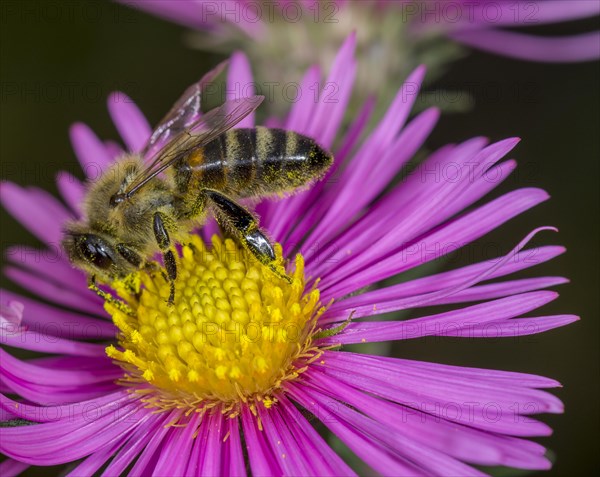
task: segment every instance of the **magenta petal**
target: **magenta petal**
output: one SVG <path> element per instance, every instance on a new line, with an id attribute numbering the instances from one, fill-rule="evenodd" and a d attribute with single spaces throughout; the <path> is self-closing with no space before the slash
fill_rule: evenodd
<path id="1" fill-rule="evenodd" d="M 331 344 L 340 343 L 345 344 L 366 342 L 411 339 L 427 336 L 435 336 L 440 333 L 465 329 L 469 329 L 474 326 L 511 319 L 540 307 L 555 299 L 558 295 L 554 292 L 544 291 L 537 291 L 503 298 L 451 311 L 404 321 L 384 321 L 352 322 L 347 325 L 342 332 L 332 337 L 326 338 L 323 343 Z"/>
<path id="2" fill-rule="evenodd" d="M 353 274 L 353 282 L 334 286 L 327 290 L 327 296 L 343 296 L 361 287 L 388 277 L 445 255 L 477 239 L 528 209 L 548 199 L 546 191 L 531 188 L 513 191 L 468 213 L 450 221 L 414 242 L 404 246 L 378 263 Z M 337 270 L 332 270 L 339 281 L 345 276 L 338 265 Z M 322 275 L 324 280 L 327 275 Z"/>
<path id="3" fill-rule="evenodd" d="M 311 119 L 311 125 L 307 133 L 316 140 L 323 147 L 330 148 L 346 109 L 353 86 L 356 69 L 356 63 L 353 57 L 356 46 L 356 32 L 352 32 L 346 39 L 339 50 L 332 64 L 330 73 L 324 83 L 324 87 L 320 93 L 319 98 L 314 115 Z M 302 93 L 309 96 L 310 89 Z"/>
<path id="4" fill-rule="evenodd" d="M 289 200 L 285 210 L 278 209 L 280 213 L 277 220 L 293 223 L 297 220 L 297 224 L 282 244 L 285 251 L 303 241 L 310 247 L 311 238 L 308 233 L 314 226 L 326 214 L 332 187 L 329 187 L 334 180 L 334 175 L 340 168 L 357 143 L 366 126 L 375 106 L 375 98 L 370 98 L 365 103 L 350 126 L 342 144 L 335 155 L 333 165 L 322 180 L 316 183 L 308 190 L 295 195 Z M 282 240 L 280 236 L 278 240 Z"/>
<path id="5" fill-rule="evenodd" d="M 83 200 L 85 193 L 84 185 L 76 177 L 69 173 L 62 171 L 57 175 L 56 181 L 59 191 L 63 199 L 69 206 L 71 210 L 77 214 L 77 216 L 81 216 Z"/>
<path id="6" fill-rule="evenodd" d="M 487 0 L 470 3 L 470 11 L 468 15 L 463 15 L 459 22 L 447 22 L 445 26 L 449 31 L 474 30 L 484 30 L 489 27 L 506 26 L 522 27 L 556 23 L 587 18 L 600 14 L 600 6 L 598 2 L 586 0 L 540 0 L 533 2 L 521 1 L 515 2 L 494 2 L 492 9 L 488 8 L 492 2 Z"/>
<path id="7" fill-rule="evenodd" d="M 284 475 L 316 475 L 313 469 L 305 455 L 298 447 L 293 436 L 287 431 L 285 426 L 275 424 L 275 412 L 268 410 L 261 406 L 258 407 L 258 416 L 261 420 L 263 427 L 266 440 L 270 447 L 273 455 L 282 469 Z"/>
<path id="8" fill-rule="evenodd" d="M 111 163 L 113 159 L 106 147 L 89 127 L 82 123 L 74 123 L 70 129 L 70 135 L 72 146 L 78 158 L 85 175 L 89 180 L 94 180 L 98 179 Z"/>
<path id="9" fill-rule="evenodd" d="M 341 358 L 350 363 L 369 363 L 376 367 L 399 366 L 405 369 L 410 369 L 419 374 L 432 374 L 439 373 L 446 377 L 466 378 L 478 382 L 487 382 L 498 387 L 503 387 L 511 384 L 523 387 L 538 388 L 553 388 L 561 386 L 559 382 L 553 379 L 541 376 L 516 372 L 448 365 L 421 361 L 365 355 L 349 352 L 342 355 L 334 355 L 335 359 Z M 331 352 L 324 353 L 329 356 Z"/>
<path id="10" fill-rule="evenodd" d="M 600 56 L 600 32 L 593 32 L 564 37 L 542 37 L 513 32 L 490 29 L 459 32 L 452 34 L 452 38 L 464 44 L 475 48 L 510 57 L 524 60 L 546 62 L 576 62 L 597 60 Z"/>
<path id="11" fill-rule="evenodd" d="M 311 455 L 308 463 L 312 469 L 312 475 L 327 476 L 352 476 L 356 474 L 329 445 L 323 439 L 314 428 L 294 405 L 283 394 L 279 398 L 279 405 L 273 409 L 273 417 L 276 426 L 280 429 L 284 429 L 289 428 L 290 434 L 296 441 L 302 454 Z M 304 455 L 298 458 L 305 459 Z"/>
<path id="12" fill-rule="evenodd" d="M 303 249 L 310 248 L 310 238 L 308 234 L 327 212 L 332 190 L 336 188 L 334 176 L 358 141 L 366 126 L 375 104 L 373 98 L 365 103 L 349 128 L 344 141 L 335 155 L 333 165 L 322 179 L 313 184 L 308 190 L 302 191 L 286 199 L 284 207 L 276 208 L 276 213 L 269 222 L 270 226 L 278 231 L 274 236 L 283 246 L 284 250 L 288 250 L 303 242 Z M 263 206 L 263 210 L 271 210 L 267 207 Z M 287 236 L 285 242 L 283 236 Z"/>
<path id="13" fill-rule="evenodd" d="M 6 251 L 6 255 L 7 259 L 22 270 L 34 275 L 37 278 L 57 284 L 61 287 L 65 288 L 69 288 L 81 294 L 82 298 L 101 303 L 94 294 L 89 291 L 86 284 L 85 273 L 80 270 L 75 268 L 69 262 L 61 245 L 57 243 L 51 243 L 45 248 L 39 249 L 21 245 L 9 247 Z"/>
<path id="14" fill-rule="evenodd" d="M 200 448 L 200 465 L 196 473 L 197 476 L 219 475 L 221 468 L 223 446 L 222 445 L 224 436 L 223 431 L 225 427 L 225 422 L 228 418 L 222 414 L 219 410 L 214 410 L 201 424 L 207 429 L 201 434 L 201 438 L 197 444 Z"/>
<path id="15" fill-rule="evenodd" d="M 331 397 L 344 396 L 344 401 L 373 418 L 382 428 L 390 428 L 419 445 L 411 452 L 412 456 L 428 456 L 422 465 L 427 466 L 429 471 L 438 475 L 446 475 L 450 473 L 441 469 L 452 466 L 463 465 L 447 457 L 453 457 L 469 462 L 487 465 L 509 465 L 532 469 L 547 469 L 550 463 L 543 456 L 545 449 L 535 443 L 483 431 L 469 426 L 469 420 L 457 425 L 453 420 L 454 416 L 449 412 L 445 415 L 435 417 L 423 412 L 412 403 L 410 408 L 360 392 L 360 388 L 352 389 L 354 381 L 340 381 L 328 375 L 311 371 L 311 383 Z M 456 468 L 452 473 L 460 475 L 473 469 L 467 468 L 460 471 Z M 430 466 L 432 458 L 434 466 L 443 466 L 436 473 Z M 477 400 L 469 402 L 475 409 Z M 438 406 L 444 407 L 443 401 Z"/>
<path id="16" fill-rule="evenodd" d="M 325 215 L 312 233 L 313 237 L 331 237 L 331 230 L 336 231 L 350 220 L 366 202 L 352 198 L 357 187 L 363 188 L 369 184 L 366 180 L 377 166 L 376 160 L 384 156 L 385 151 L 389 148 L 407 118 L 420 86 L 424 72 L 424 68 L 418 68 L 406 81 L 380 124 L 358 151 L 352 161 L 352 167 L 348 167 L 342 175 L 337 184 L 340 191 L 335 196 L 335 200 L 329 206 Z M 427 121 L 416 122 L 426 130 L 436 121 L 431 111 L 426 115 Z M 377 195 L 375 191 L 370 195 Z"/>
<path id="17" fill-rule="evenodd" d="M 231 55 L 227 77 L 227 86 L 226 95 L 227 99 L 236 99 L 250 96 L 256 94 L 253 78 L 249 61 L 246 55 L 242 52 L 236 52 Z M 247 116 L 235 126 L 238 128 L 253 128 L 255 125 L 255 113 L 253 112 Z"/>
<path id="18" fill-rule="evenodd" d="M 365 417 L 360 423 L 356 422 L 360 417 L 356 414 L 350 415 L 351 411 L 342 404 L 325 397 L 311 388 L 290 385 L 290 394 L 305 408 L 316 416 L 343 442 L 359 457 L 375 470 L 384 475 L 423 476 L 427 475 L 424 470 L 411 462 L 401 458 L 390 451 L 389 447 L 384 444 L 376 437 L 364 431 Z"/>
<path id="19" fill-rule="evenodd" d="M 201 28 L 211 29 L 211 25 L 207 20 L 212 19 L 212 15 L 203 20 L 202 11 L 197 3 L 184 0 L 154 0 L 150 1 L 142 0 L 118 0 L 119 2 L 131 7 L 137 8 L 157 16 L 162 17 L 190 28 Z"/>
<path id="20" fill-rule="evenodd" d="M 227 438 L 223 444 L 223 454 L 221 475 L 235 477 L 246 477 L 246 467 L 242 447 L 239 428 L 239 418 L 234 418 L 232 419 L 226 419 L 225 425 Z"/>
<path id="21" fill-rule="evenodd" d="M 543 289 L 562 284 L 568 283 L 568 279 L 561 277 L 543 277 L 538 278 L 515 280 L 472 287 L 462 290 L 450 295 L 431 302 L 432 305 L 436 305 L 454 303 L 460 303 L 485 300 L 507 296 Z"/>
<path id="22" fill-rule="evenodd" d="M 53 303 L 63 305 L 69 308 L 92 314 L 98 315 L 102 313 L 102 307 L 101 300 L 89 291 L 83 295 L 77 290 L 77 286 L 70 287 L 60 283 L 60 281 L 51 281 L 44 277 L 18 268 L 10 266 L 4 269 L 5 275 L 25 289 L 30 290 L 34 290 L 38 296 L 44 298 Z"/>
<path id="23" fill-rule="evenodd" d="M 92 476 L 118 451 L 127 439 L 127 435 L 115 440 L 107 445 L 96 451 L 84 459 L 74 468 L 72 468 L 66 477 Z"/>
<path id="24" fill-rule="evenodd" d="M 245 405 L 242 410 L 242 420 L 244 436 L 248 453 L 252 474 L 258 476 L 262 476 L 283 475 L 283 471 L 274 457 L 263 433 L 259 429 L 255 418 Z"/>
<path id="25" fill-rule="evenodd" d="M 346 358 L 345 353 L 333 352 L 327 354 L 327 360 L 311 369 L 309 373 L 312 378 L 325 382 L 329 379 L 320 375 L 321 370 L 329 376 L 347 376 L 344 380 L 354 387 L 370 392 L 374 391 L 376 386 L 388 384 L 391 391 L 397 392 L 396 396 L 411 396 L 424 399 L 431 398 L 441 403 L 459 403 L 466 404 L 470 398 L 479 403 L 494 403 L 495 407 L 501 408 L 508 425 L 514 414 L 531 415 L 543 413 L 562 413 L 564 409 L 562 402 L 556 397 L 548 392 L 523 386 L 518 380 L 507 381 L 500 387 L 496 384 L 485 379 L 475 380 L 470 375 L 460 375 L 460 367 L 455 367 L 454 375 L 445 375 L 442 371 L 442 367 L 436 368 L 434 363 L 429 363 L 429 368 L 404 367 L 402 361 L 388 358 L 379 360 L 356 354 Z M 466 422 L 475 416 L 465 415 L 460 417 Z M 355 371 L 355 379 L 351 380 L 353 371 Z M 331 385 L 335 385 L 335 379 L 332 378 Z M 485 416 L 480 413 L 480 417 L 485 421 Z"/>
<path id="26" fill-rule="evenodd" d="M 112 382 L 124 375 L 122 369 L 114 365 L 107 359 L 106 368 L 102 370 L 76 370 L 54 369 L 44 366 L 37 365 L 27 361 L 23 361 L 11 355 L 2 349 L 0 349 L 0 356 L 2 359 L 2 369 L 21 379 L 35 384 L 59 387 L 76 386 L 84 386 L 107 381 Z"/>
<path id="27" fill-rule="evenodd" d="M 71 218 L 71 214 L 60 202 L 47 192 L 36 188 L 23 188 L 11 182 L 0 182 L 0 200 L 5 209 L 26 228 L 44 242 L 58 248 L 62 237 L 62 226 L 67 219 Z"/>
<path id="28" fill-rule="evenodd" d="M 370 305 L 404 297 L 409 297 L 421 293 L 427 293 L 446 288 L 456 286 L 480 274 L 485 270 L 492 268 L 492 264 L 499 262 L 500 256 L 486 261 L 456 269 L 401 283 L 396 285 L 367 292 L 357 296 L 350 297 L 335 303 L 329 308 L 328 315 L 334 315 L 341 310 L 345 311 L 352 310 L 361 305 Z M 490 274 L 487 279 L 501 277 L 540 264 L 565 252 L 564 247 L 552 246 L 547 246 L 520 251 L 502 266 Z"/>
<path id="29" fill-rule="evenodd" d="M 565 326 L 579 320 L 579 317 L 575 315 L 551 315 L 553 316 L 534 317 L 518 319 L 512 319 L 505 322 L 494 322 L 483 325 L 475 325 L 463 330 L 447 330 L 443 335 L 457 337 L 457 333 L 470 338 L 476 338 L 480 337 L 485 338 L 515 337 L 535 334 L 551 330 L 560 327 Z"/>
<path id="30" fill-rule="evenodd" d="M 375 160 L 371 154 L 373 152 L 366 150 L 364 156 L 357 156 L 349 170 L 353 171 L 353 175 L 344 174 L 330 191 L 330 195 L 334 198 L 332 203 L 328 204 L 326 216 L 319 222 L 306 241 L 305 246 L 308 250 L 319 242 L 328 242 L 334 239 L 337 243 L 336 235 L 362 210 L 380 194 L 388 183 L 406 164 L 423 144 L 433 128 L 439 116 L 439 111 L 433 108 L 425 111 L 415 118 L 388 146 L 375 155 Z M 352 248 L 352 232 L 348 232 L 338 240 L 348 242 Z M 372 236 L 372 228 L 364 226 L 364 233 Z M 360 225 L 354 224 L 353 230 L 361 230 Z M 361 194 L 356 196 L 357 187 L 361 188 Z"/>
<path id="31" fill-rule="evenodd" d="M 310 95 L 304 94 L 292 106 L 287 118 L 285 128 L 303 134 L 307 134 L 310 126 L 310 122 L 317 104 Z M 316 66 L 312 66 L 307 71 L 300 83 L 299 90 L 303 92 L 309 92 L 314 85 L 318 83 L 321 76 L 320 69 Z"/>
<path id="32" fill-rule="evenodd" d="M 464 282 L 460 283 L 455 286 L 427 293 L 419 294 L 409 297 L 391 301 L 381 304 L 374 304 L 370 307 L 355 311 L 356 317 L 363 316 L 359 313 L 369 313 L 378 314 L 386 311 L 395 311 L 412 307 L 421 307 L 425 305 L 437 304 L 441 301 L 486 279 L 510 260 L 539 232 L 543 230 L 557 230 L 551 227 L 541 227 L 529 233 L 517 246 L 488 269 L 483 271 L 478 275 L 472 277 Z M 322 322 L 331 321 L 334 317 L 330 316 L 323 319 Z"/>
<path id="33" fill-rule="evenodd" d="M 26 331 L 10 333 L 3 332 L 0 336 L 0 343 L 13 347 L 18 348 L 41 352 L 92 357 L 105 357 L 105 346 L 100 344 L 82 342 L 60 338 L 56 336 L 41 333 Z"/>
<path id="34" fill-rule="evenodd" d="M 397 94 L 377 128 L 372 134 L 370 139 L 374 145 L 378 144 L 385 145 L 389 144 L 400 129 L 401 129 L 409 115 L 413 105 L 416 100 L 425 75 L 426 68 L 422 65 L 412 72 L 401 87 Z"/>
<path id="35" fill-rule="evenodd" d="M 345 264 L 336 270 L 336 276 L 338 280 L 350 273 L 380 260 L 392 250 L 398 250 L 398 244 L 402 245 L 409 244 L 418 237 L 447 219 L 456 212 L 450 205 L 457 196 L 469 186 L 471 164 L 481 164 L 486 158 L 491 161 L 500 157 L 514 146 L 515 140 L 506 140 L 488 147 L 476 154 L 470 162 L 468 156 L 463 156 L 458 164 L 462 172 L 459 181 L 441 181 L 435 172 L 433 178 L 420 187 L 420 195 L 414 193 L 412 199 L 400 206 L 395 205 L 389 216 L 385 217 L 384 224 L 393 224 L 392 228 L 386 231 L 385 227 L 378 229 L 375 236 L 365 237 L 363 232 L 363 243 L 370 244 L 377 239 L 378 247 L 363 246 L 354 241 L 346 246 L 352 251 L 351 255 L 345 258 Z M 352 234 L 349 230 L 345 235 Z M 400 186 L 399 191 L 404 190 Z"/>
<path id="36" fill-rule="evenodd" d="M 44 404 L 49 402 L 61 404 L 86 400 L 93 399 L 118 389 L 118 385 L 113 380 L 94 383 L 93 385 L 81 386 L 77 384 L 69 386 L 56 386 L 44 385 L 29 381 L 21 377 L 13 375 L 3 367 L 0 370 L 0 376 L 2 383 L 10 389 L 12 393 L 15 393 L 32 402 Z"/>
<path id="37" fill-rule="evenodd" d="M 548 426 L 528 416 L 544 412 L 559 413 L 563 411 L 562 404 L 556 397 L 543 391 L 508 384 L 501 388 L 484 382 L 473 381 L 462 377 L 447 377 L 438 372 L 416 374 L 403 368 L 397 363 L 386 361 L 379 369 L 355 359 L 351 368 L 343 363 L 344 357 L 330 356 L 323 369 L 331 379 L 330 393 L 333 389 L 337 378 L 362 391 L 439 417 L 454 422 L 487 431 L 515 436 L 537 436 L 548 435 L 552 432 Z"/>
<path id="38" fill-rule="evenodd" d="M 364 432 L 376 436 L 391 447 L 401 456 L 411 460 L 419 465 L 423 470 L 431 475 L 459 475 L 464 476 L 483 475 L 482 473 L 444 453 L 434 449 L 428 444 L 424 444 L 416 440 L 400 426 L 391 425 L 392 419 L 400 417 L 394 411 L 398 408 L 379 399 L 360 392 L 342 382 L 311 370 L 310 375 L 310 385 L 314 386 L 323 394 L 335 399 L 344 396 L 344 403 L 355 408 L 350 410 L 344 406 L 336 406 L 336 411 L 350 419 L 353 424 Z M 357 413 L 354 409 L 362 412 L 365 416 Z"/>
<path id="39" fill-rule="evenodd" d="M 119 156 L 123 155 L 125 151 L 123 149 L 117 142 L 109 140 L 105 140 L 104 143 L 106 149 L 113 160 L 117 159 Z"/>
<path id="40" fill-rule="evenodd" d="M 27 463 L 21 462 L 8 458 L 0 463 L 0 474 L 4 477 L 15 477 L 25 471 L 29 466 Z"/>
<path id="41" fill-rule="evenodd" d="M 117 331 L 116 327 L 108 321 L 62 310 L 21 296 L 0 288 L 3 300 L 16 300 L 24 304 L 23 323 L 27 330 L 54 336 L 66 337 L 73 339 L 85 339 L 114 338 Z"/>
<path id="42" fill-rule="evenodd" d="M 125 470 L 138 456 L 150 441 L 154 438 L 155 434 L 160 434 L 161 429 L 165 428 L 166 421 L 169 415 L 165 413 L 158 414 L 148 419 L 134 430 L 125 444 L 115 456 L 105 470 L 103 474 L 109 476 L 118 475 L 122 475 Z"/>
<path id="43" fill-rule="evenodd" d="M 194 440 L 193 436 L 200 422 L 200 418 L 198 414 L 193 414 L 188 418 L 182 418 L 181 422 L 185 427 L 173 427 L 164 441 L 162 447 L 159 457 L 153 472 L 157 475 L 184 475 L 185 470 L 188 466 L 188 461 Z"/>
<path id="44" fill-rule="evenodd" d="M 68 417 L 59 421 L 14 428 L 8 428 L 2 429 L 2 438 L 0 444 L 1 451 L 14 458 L 38 465 L 52 465 L 72 461 L 90 454 L 106 445 L 142 422 L 145 416 L 149 415 L 148 411 L 142 408 L 138 402 L 129 400 L 120 406 L 109 404 L 87 410 L 86 414 L 75 418 Z M 121 397 L 125 392 L 121 391 Z"/>
<path id="45" fill-rule="evenodd" d="M 130 152 L 140 152 L 150 137 L 152 130 L 147 120 L 143 114 L 131 99 L 126 94 L 119 92 L 111 94 L 108 99 L 108 109 L 114 124 Z"/>
<path id="46" fill-rule="evenodd" d="M 159 426 L 151 436 L 148 444 L 142 450 L 135 464 L 129 473 L 130 477 L 138 477 L 150 475 L 152 474 L 157 452 L 162 446 L 166 436 L 171 432 L 173 432 L 173 427 L 167 425 L 169 422 L 173 422 L 181 415 L 181 411 L 177 410 L 166 413 L 162 413 L 165 415 L 154 415 L 155 419 L 162 419 L 162 426 Z"/>

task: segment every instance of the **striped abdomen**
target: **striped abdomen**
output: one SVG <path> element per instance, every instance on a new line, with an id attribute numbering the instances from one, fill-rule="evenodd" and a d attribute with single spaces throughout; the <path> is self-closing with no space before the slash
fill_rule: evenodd
<path id="1" fill-rule="evenodd" d="M 248 197 L 290 191 L 306 184 L 312 180 L 321 177 L 332 163 L 332 157 L 312 140 L 305 136 L 290 131 L 258 127 L 254 129 L 231 129 L 200 150 L 196 151 L 176 166 L 176 180 L 179 191 L 185 193 L 204 188 L 216 189 L 235 197 Z"/>

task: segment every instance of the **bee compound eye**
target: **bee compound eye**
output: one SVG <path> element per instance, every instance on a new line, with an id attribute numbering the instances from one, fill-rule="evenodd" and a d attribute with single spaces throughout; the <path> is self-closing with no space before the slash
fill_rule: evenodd
<path id="1" fill-rule="evenodd" d="M 105 270 L 109 268 L 114 262 L 110 249 L 99 237 L 92 235 L 86 235 L 79 243 L 79 250 L 84 258 L 98 268 Z"/>

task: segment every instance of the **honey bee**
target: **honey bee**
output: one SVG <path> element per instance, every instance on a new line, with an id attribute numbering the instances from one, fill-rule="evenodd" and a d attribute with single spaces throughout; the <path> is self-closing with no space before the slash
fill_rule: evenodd
<path id="1" fill-rule="evenodd" d="M 177 274 L 175 243 L 183 241 L 186 233 L 203 223 L 210 209 L 221 227 L 230 234 L 262 264 L 289 281 L 289 277 L 275 267 L 274 249 L 266 234 L 261 230 L 254 214 L 238 203 L 238 199 L 263 197 L 293 191 L 323 176 L 333 161 L 332 155 L 308 137 L 291 131 L 261 127 L 249 129 L 231 129 L 260 105 L 264 98 L 258 95 L 227 101 L 222 105 L 203 114 L 201 110 L 201 94 L 206 87 L 226 66 L 224 62 L 188 88 L 155 129 L 146 145 L 139 154 L 124 154 L 96 181 L 89 184 L 84 204 L 84 219 L 67 223 L 62 244 L 73 265 L 87 272 L 91 289 L 105 298 L 112 298 L 96 286 L 96 280 L 105 283 L 124 278 L 143 268 L 155 265 L 152 259 L 158 252 L 162 253 L 164 274 L 170 283 L 169 303 L 173 304 Z"/>

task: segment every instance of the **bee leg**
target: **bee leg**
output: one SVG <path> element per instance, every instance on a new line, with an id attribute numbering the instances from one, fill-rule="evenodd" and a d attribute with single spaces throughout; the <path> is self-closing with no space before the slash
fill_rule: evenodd
<path id="1" fill-rule="evenodd" d="M 175 281 L 177 277 L 177 270 L 175 256 L 171 248 L 171 244 L 169 236 L 164 224 L 162 216 L 158 211 L 154 215 L 153 229 L 157 243 L 163 255 L 163 259 L 167 274 L 168 281 L 170 282 L 170 294 L 168 300 L 169 305 L 173 305 L 175 294 Z"/>
<path id="2" fill-rule="evenodd" d="M 135 312 L 125 303 L 117 299 L 110 294 L 100 289 L 97 284 L 95 276 L 91 276 L 88 281 L 88 289 L 93 291 L 104 300 L 122 312 L 126 314 L 131 316 L 135 316 Z"/>
<path id="3" fill-rule="evenodd" d="M 263 234 L 259 228 L 257 219 L 246 209 L 218 191 L 210 189 L 204 189 L 203 192 L 208 198 L 215 208 L 215 215 L 221 227 L 231 232 L 240 243 L 249 251 L 253 254 L 256 259 L 280 277 L 291 283 L 291 278 L 278 270 L 275 264 L 276 260 L 274 249 L 268 238 Z"/>

